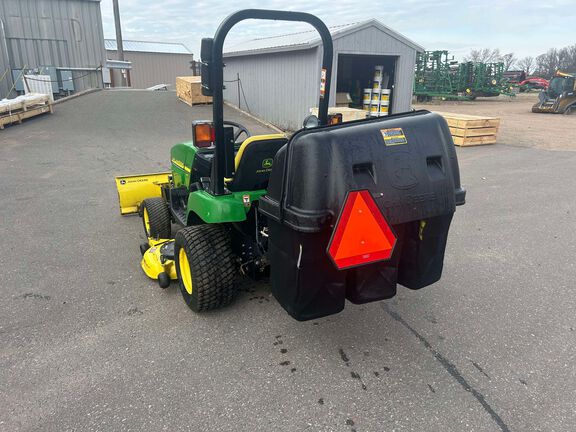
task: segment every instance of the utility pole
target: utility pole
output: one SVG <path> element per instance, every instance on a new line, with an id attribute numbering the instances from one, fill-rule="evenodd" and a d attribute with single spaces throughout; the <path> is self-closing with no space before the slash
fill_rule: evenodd
<path id="1" fill-rule="evenodd" d="M 123 43 L 121 25 L 119 6 L 118 0 L 113 0 L 113 6 L 115 23 L 116 37 L 117 47 L 118 61 L 125 61 L 123 47 Z M 126 88 L 127 84 L 127 75 L 130 71 L 126 68 L 126 76 L 121 72 L 121 86 Z"/>
<path id="2" fill-rule="evenodd" d="M 241 109 L 240 89 L 240 82 L 239 73 L 237 73 L 237 84 L 238 102 L 238 108 Z"/>

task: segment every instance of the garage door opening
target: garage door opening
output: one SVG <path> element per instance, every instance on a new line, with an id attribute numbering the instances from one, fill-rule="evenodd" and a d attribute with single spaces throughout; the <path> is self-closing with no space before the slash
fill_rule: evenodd
<path id="1" fill-rule="evenodd" d="M 336 86 L 337 90 L 336 106 L 348 106 L 354 108 L 363 109 L 364 89 L 373 88 L 376 66 L 383 66 L 381 88 L 390 90 L 389 104 L 390 114 L 392 105 L 396 64 L 397 56 L 391 56 L 359 55 L 353 54 L 339 54 L 337 65 L 337 81 Z"/>

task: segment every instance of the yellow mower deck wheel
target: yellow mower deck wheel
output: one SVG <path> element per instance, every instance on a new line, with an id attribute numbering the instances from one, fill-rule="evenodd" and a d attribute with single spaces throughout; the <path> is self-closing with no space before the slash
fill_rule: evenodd
<path id="1" fill-rule="evenodd" d="M 179 258 L 178 256 L 179 261 L 180 275 L 185 288 L 187 292 L 191 295 L 193 290 L 192 278 L 189 261 L 184 248 L 181 248 L 179 252 Z"/>
<path id="2" fill-rule="evenodd" d="M 148 211 L 145 207 L 143 211 L 143 218 L 146 232 L 147 236 L 150 236 L 150 221 Z"/>

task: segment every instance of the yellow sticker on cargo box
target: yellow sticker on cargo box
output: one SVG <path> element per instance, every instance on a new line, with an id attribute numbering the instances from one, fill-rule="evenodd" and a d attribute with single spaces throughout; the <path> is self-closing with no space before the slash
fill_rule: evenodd
<path id="1" fill-rule="evenodd" d="M 387 129 L 381 129 L 380 131 L 384 140 L 385 145 L 390 146 L 403 145 L 408 143 L 405 135 L 402 128 L 391 128 Z"/>

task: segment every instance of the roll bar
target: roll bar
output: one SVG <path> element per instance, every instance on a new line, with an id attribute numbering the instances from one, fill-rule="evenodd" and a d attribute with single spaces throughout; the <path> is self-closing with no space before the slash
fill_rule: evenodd
<path id="1" fill-rule="evenodd" d="M 231 14 L 220 24 L 213 39 L 202 39 L 202 88 L 203 94 L 213 96 L 213 122 L 215 130 L 215 152 L 213 160 L 212 173 L 210 189 L 214 195 L 221 195 L 225 194 L 224 183 L 224 178 L 233 176 L 234 147 L 226 143 L 223 122 L 223 67 L 223 45 L 226 37 L 232 27 L 241 21 L 249 19 L 272 20 L 302 22 L 312 25 L 319 32 L 323 45 L 323 50 L 321 88 L 319 100 L 319 122 L 321 126 L 327 124 L 328 118 L 328 109 L 333 58 L 333 47 L 331 35 L 325 24 L 317 17 L 308 13 L 257 9 L 246 9 Z"/>

